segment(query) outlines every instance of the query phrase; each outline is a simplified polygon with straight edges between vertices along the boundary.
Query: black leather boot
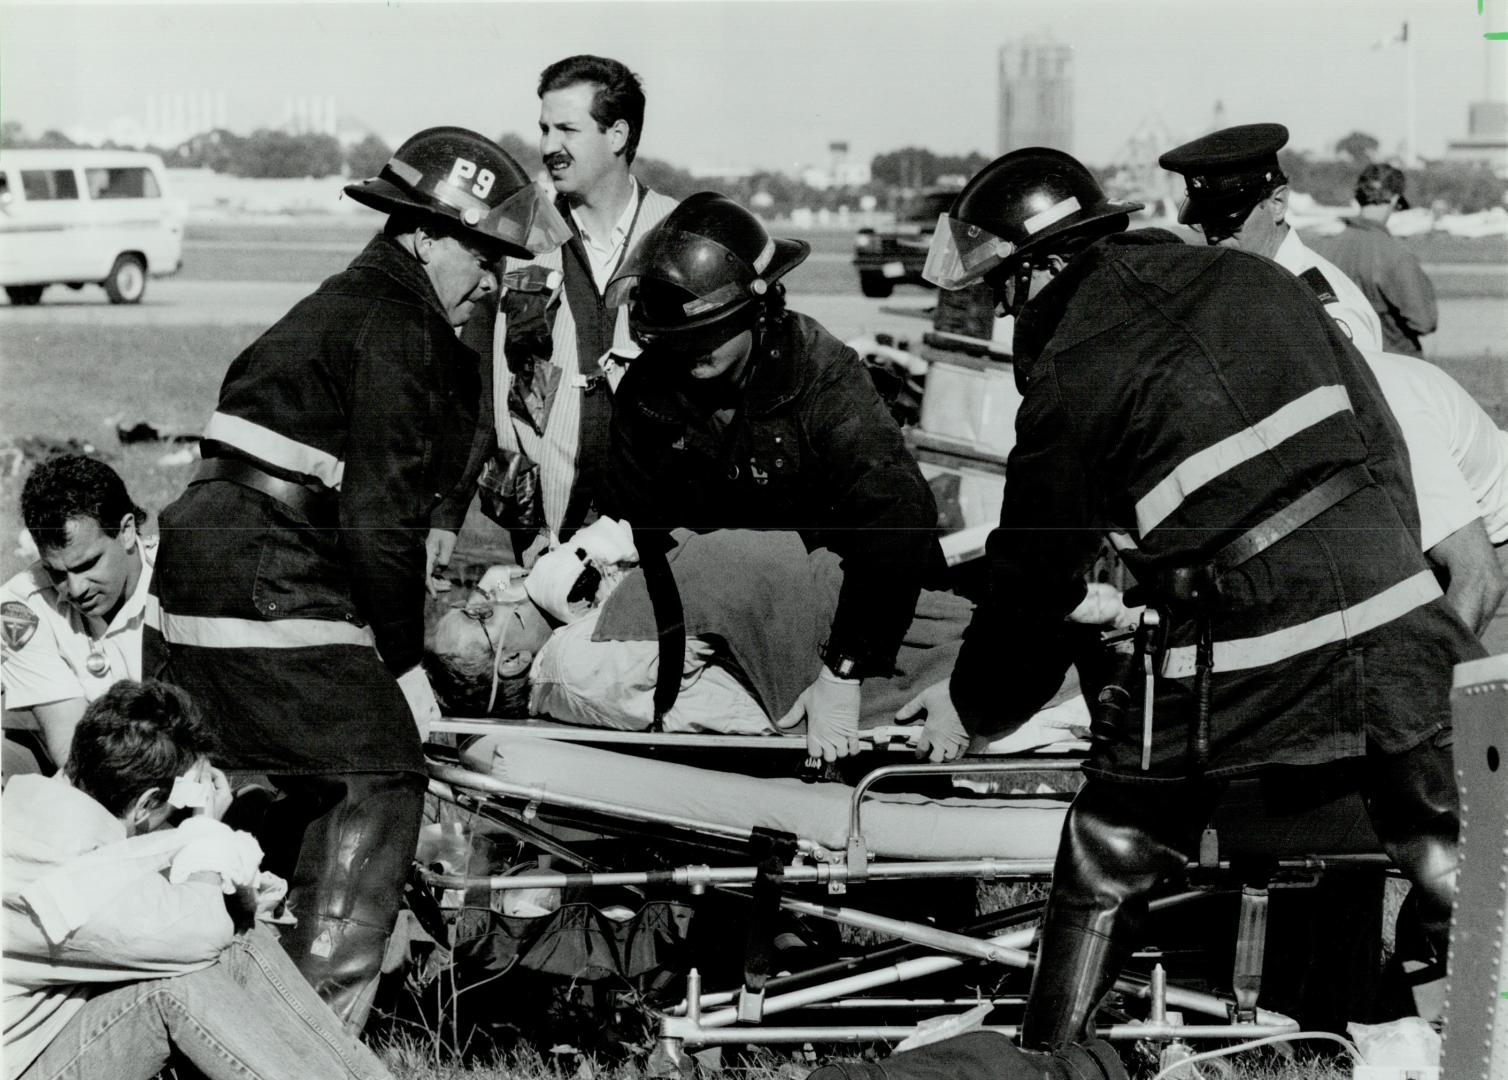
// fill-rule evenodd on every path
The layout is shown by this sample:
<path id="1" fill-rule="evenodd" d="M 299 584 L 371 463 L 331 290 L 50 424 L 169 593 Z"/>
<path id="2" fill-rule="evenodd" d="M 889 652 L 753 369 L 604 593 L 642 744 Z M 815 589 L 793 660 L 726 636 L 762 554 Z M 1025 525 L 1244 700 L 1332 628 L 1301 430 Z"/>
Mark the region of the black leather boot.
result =
<path id="1" fill-rule="evenodd" d="M 1148 895 L 1164 880 L 1182 871 L 1213 801 L 1207 788 L 1184 785 L 1151 787 L 1090 779 L 1075 798 L 1065 822 L 1039 942 L 1036 965 L 1021 1031 L 1021 1045 L 1035 1049 L 1054 1049 L 1085 1040 L 1094 1012 L 1136 944 L 1146 918 Z"/>
<path id="2" fill-rule="evenodd" d="M 415 852 L 422 810 L 424 778 L 411 774 L 375 773 L 276 778 L 278 785 L 291 798 L 305 801 L 313 816 L 306 827 L 289 891 L 289 908 L 299 922 L 281 937 L 285 948 L 306 978 L 342 1021 L 350 1035 L 358 1035 L 367 1022 L 389 936 L 401 905 L 404 881 Z"/>
<path id="3" fill-rule="evenodd" d="M 1399 933 L 1400 947 L 1413 940 L 1424 945 L 1412 959 L 1442 963 L 1448 951 L 1450 917 L 1456 890 L 1460 814 L 1450 735 L 1447 731 L 1404 753 L 1395 755 L 1375 755 L 1367 757 L 1363 795 L 1372 824 L 1385 850 L 1412 885 L 1400 922 Z"/>

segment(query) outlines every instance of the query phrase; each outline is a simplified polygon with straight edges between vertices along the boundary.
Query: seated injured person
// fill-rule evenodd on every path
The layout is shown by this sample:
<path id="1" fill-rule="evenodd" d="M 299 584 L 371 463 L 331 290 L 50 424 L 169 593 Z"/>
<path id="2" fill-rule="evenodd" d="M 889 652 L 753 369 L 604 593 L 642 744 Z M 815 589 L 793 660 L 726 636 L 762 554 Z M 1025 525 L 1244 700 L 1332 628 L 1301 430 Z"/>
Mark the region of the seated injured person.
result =
<path id="1" fill-rule="evenodd" d="M 215 742 L 186 692 L 165 682 L 120 680 L 89 704 L 74 732 L 63 775 L 15 775 L 3 792 L 3 940 L 4 1060 L 6 1080 L 29 1080 L 65 1076 L 89 1080 L 149 1080 L 171 1063 L 214 1080 L 253 1076 L 273 1080 L 391 1080 L 391 1075 L 372 1053 L 342 1030 L 341 1022 L 298 972 L 265 921 L 292 922 L 290 914 L 277 911 L 287 890 L 284 881 L 260 870 L 262 851 L 251 835 L 231 829 L 221 820 L 232 798 L 225 774 L 210 764 Z"/>
<path id="2" fill-rule="evenodd" d="M 436 623 L 426 665 L 443 706 L 454 715 L 529 716 L 620 730 L 774 735 L 816 673 L 819 645 L 831 628 L 843 579 L 839 557 L 826 549 L 808 550 L 795 532 L 728 530 L 705 533 L 677 530 L 667 560 L 683 609 L 686 634 L 678 693 L 670 709 L 656 723 L 654 697 L 659 667 L 659 628 L 628 524 L 604 517 L 540 559 L 528 574 L 513 566 L 492 567 L 466 601 L 447 610 Z M 923 720 L 915 742 L 918 754 L 940 762 L 965 753 L 970 741 L 950 708 L 934 708 L 928 690 L 949 678 L 972 613 L 972 602 L 954 594 L 923 589 L 903 640 L 892 676 L 863 681 L 860 731 Z M 1081 738 L 1087 729 L 1087 712 L 1072 676 L 1040 716 L 994 749 L 1002 752 Z M 799 719 L 788 731 L 802 731 Z"/>

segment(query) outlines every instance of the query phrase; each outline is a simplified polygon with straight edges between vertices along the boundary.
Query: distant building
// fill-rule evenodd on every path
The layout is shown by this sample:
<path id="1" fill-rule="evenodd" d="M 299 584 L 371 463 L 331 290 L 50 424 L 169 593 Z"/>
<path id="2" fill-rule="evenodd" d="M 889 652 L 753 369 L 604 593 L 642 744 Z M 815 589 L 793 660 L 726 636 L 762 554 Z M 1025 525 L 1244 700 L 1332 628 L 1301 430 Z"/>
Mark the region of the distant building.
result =
<path id="1" fill-rule="evenodd" d="M 294 135 L 316 134 L 337 136 L 339 127 L 335 96 L 319 95 L 284 99 L 282 114 L 276 126 L 280 129 Z"/>
<path id="2" fill-rule="evenodd" d="M 761 170 L 749 165 L 706 163 L 698 163 L 690 165 L 687 170 L 693 179 L 717 181 L 736 181 L 749 179 Z"/>
<path id="3" fill-rule="evenodd" d="M 824 166 L 813 166 L 802 169 L 799 174 L 800 178 L 807 186 L 820 190 L 867 185 L 871 179 L 870 162 L 848 160 L 849 144 L 845 141 L 831 141 L 829 145 L 829 162 Z"/>
<path id="4" fill-rule="evenodd" d="M 1483 101 L 1469 104 L 1467 138 L 1449 141 L 1445 153 L 1445 160 L 1489 166 L 1497 176 L 1508 177 L 1508 103 L 1500 101 Z"/>
<path id="5" fill-rule="evenodd" d="M 1030 146 L 1045 146 L 1069 152 L 1073 149 L 1073 105 L 1072 48 L 1045 37 L 1028 37 L 1000 47 L 998 57 L 998 153 Z"/>

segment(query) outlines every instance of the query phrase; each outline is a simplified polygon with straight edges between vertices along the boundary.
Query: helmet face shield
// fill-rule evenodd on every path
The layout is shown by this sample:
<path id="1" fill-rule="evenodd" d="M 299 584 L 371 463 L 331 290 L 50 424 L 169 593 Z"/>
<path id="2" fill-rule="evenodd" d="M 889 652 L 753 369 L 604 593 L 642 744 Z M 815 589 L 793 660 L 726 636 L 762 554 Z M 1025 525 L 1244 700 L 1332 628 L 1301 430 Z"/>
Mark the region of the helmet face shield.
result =
<path id="1" fill-rule="evenodd" d="M 611 281 L 603 299 L 607 306 L 614 307 L 631 303 L 639 291 L 641 280 L 648 278 L 673 286 L 686 293 L 675 322 L 690 323 L 758 294 L 757 275 L 768 265 L 776 249 L 771 241 L 752 266 L 718 241 L 703 235 L 667 228 L 662 225 L 645 236 L 633 250 L 627 262 Z M 673 330 L 675 326 L 669 323 L 664 328 Z"/>
<path id="2" fill-rule="evenodd" d="M 1016 245 L 980 227 L 956 220 L 946 213 L 939 217 L 922 273 L 924 279 L 944 289 L 958 290 L 983 278 L 986 273 L 1004 263 L 1016 250 Z"/>
<path id="3" fill-rule="evenodd" d="M 538 255 L 556 249 L 571 237 L 570 229 L 552 202 L 536 184 L 529 183 L 508 197 L 499 205 L 488 212 L 474 228 L 490 236 Z"/>

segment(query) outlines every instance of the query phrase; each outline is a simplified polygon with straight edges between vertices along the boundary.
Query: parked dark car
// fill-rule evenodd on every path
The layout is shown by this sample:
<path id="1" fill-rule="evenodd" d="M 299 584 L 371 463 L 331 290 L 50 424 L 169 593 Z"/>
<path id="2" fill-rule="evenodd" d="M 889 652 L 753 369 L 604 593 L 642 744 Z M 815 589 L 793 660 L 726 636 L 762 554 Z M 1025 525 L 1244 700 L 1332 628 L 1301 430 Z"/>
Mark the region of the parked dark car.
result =
<path id="1" fill-rule="evenodd" d="M 900 209 L 894 227 L 881 230 L 866 228 L 858 230 L 855 239 L 854 265 L 858 272 L 861 290 L 865 296 L 880 298 L 890 296 L 895 285 L 908 283 L 932 287 L 920 277 L 938 217 L 949 210 L 957 193 L 954 189 L 934 189 L 919 194 Z"/>

